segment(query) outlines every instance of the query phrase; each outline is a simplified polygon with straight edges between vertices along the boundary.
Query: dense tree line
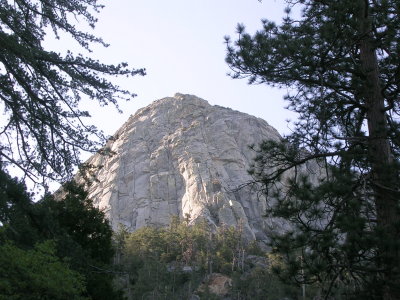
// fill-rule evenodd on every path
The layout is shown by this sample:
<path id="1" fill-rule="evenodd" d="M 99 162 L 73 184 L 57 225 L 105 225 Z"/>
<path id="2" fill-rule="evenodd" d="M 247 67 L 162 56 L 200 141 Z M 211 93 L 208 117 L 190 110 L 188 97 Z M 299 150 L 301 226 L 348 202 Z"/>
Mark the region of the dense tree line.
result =
<path id="1" fill-rule="evenodd" d="M 80 110 L 78 105 L 84 97 L 103 105 L 114 105 L 118 110 L 118 100 L 133 98 L 135 94 L 121 88 L 110 81 L 110 77 L 144 75 L 144 69 L 130 69 L 126 63 L 105 64 L 91 57 L 91 46 L 96 45 L 108 46 L 102 39 L 79 29 L 76 25 L 80 23 L 93 28 L 97 21 L 95 16 L 103 6 L 96 0 L 81 1 L 47 0 L 0 0 L 0 104 L 3 114 L 0 131 L 0 299 L 120 299 L 120 294 L 113 288 L 112 281 L 114 273 L 111 262 L 113 256 L 112 231 L 102 212 L 94 208 L 83 189 L 72 182 L 65 183 L 63 187 L 65 195 L 56 202 L 52 195 L 47 195 L 38 202 L 33 202 L 33 195 L 26 190 L 25 182 L 26 178 L 45 187 L 49 179 L 64 182 L 70 179 L 76 167 L 89 167 L 80 164 L 79 151 L 99 151 L 105 140 L 103 134 L 94 127 L 84 123 L 84 118 L 89 117 L 89 112 Z M 51 32 L 58 39 L 68 35 L 88 55 L 76 54 L 67 48 L 63 54 L 46 49 L 43 44 Z M 11 166 L 19 169 L 24 175 L 22 180 L 13 178 L 7 173 Z"/>
<path id="2" fill-rule="evenodd" d="M 189 299 L 196 294 L 202 299 L 232 299 L 239 300 L 252 299 L 269 300 L 292 299 L 302 299 L 302 290 L 297 286 L 280 282 L 273 270 L 284 262 L 280 259 L 275 257 L 260 249 L 256 242 L 249 243 L 244 241 L 241 228 L 228 227 L 212 228 L 204 221 L 190 226 L 186 221 L 173 218 L 171 224 L 165 228 L 144 227 L 132 233 L 127 232 L 123 227 L 119 230 L 115 237 L 117 251 L 116 262 L 121 273 L 118 282 L 118 286 L 123 289 L 128 299 Z M 227 291 L 224 295 L 213 293 L 209 288 L 209 280 L 213 274 L 221 274 L 230 279 L 231 284 L 227 287 Z M 311 285 L 307 287 L 307 297 L 318 295 L 319 287 Z"/>
<path id="3" fill-rule="evenodd" d="M 24 184 L 1 171 L 0 192 L 0 258 L 0 299 L 118 299 L 122 296 L 113 286 L 112 280 L 115 274 L 112 264 L 114 253 L 112 242 L 112 230 L 103 213 L 93 207 L 91 201 L 87 199 L 87 193 L 79 186 L 72 182 L 64 185 L 65 196 L 57 201 L 50 194 L 37 202 L 32 202 L 30 195 L 26 190 Z"/>

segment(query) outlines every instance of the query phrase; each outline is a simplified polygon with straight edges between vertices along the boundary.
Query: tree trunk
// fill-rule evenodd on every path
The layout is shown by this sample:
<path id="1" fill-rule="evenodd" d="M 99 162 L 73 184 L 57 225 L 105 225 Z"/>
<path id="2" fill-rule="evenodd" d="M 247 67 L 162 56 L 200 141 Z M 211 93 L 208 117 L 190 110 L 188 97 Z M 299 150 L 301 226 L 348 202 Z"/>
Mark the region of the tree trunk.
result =
<path id="1" fill-rule="evenodd" d="M 361 1 L 362 5 L 360 23 L 360 53 L 361 67 L 365 77 L 364 94 L 365 104 L 367 109 L 368 141 L 368 148 L 369 160 L 371 164 L 372 187 L 377 215 L 377 229 L 380 234 L 379 239 L 379 264 L 383 269 L 383 299 L 387 300 L 397 299 L 396 290 L 400 285 L 398 276 L 400 257 L 398 247 L 398 243 L 400 239 L 398 226 L 400 218 L 398 208 L 399 195 L 397 191 L 398 177 L 398 173 L 395 167 L 388 136 L 388 127 L 385 109 L 385 102 L 380 84 L 378 60 L 372 37 L 371 28 L 368 12 L 368 1 Z"/>

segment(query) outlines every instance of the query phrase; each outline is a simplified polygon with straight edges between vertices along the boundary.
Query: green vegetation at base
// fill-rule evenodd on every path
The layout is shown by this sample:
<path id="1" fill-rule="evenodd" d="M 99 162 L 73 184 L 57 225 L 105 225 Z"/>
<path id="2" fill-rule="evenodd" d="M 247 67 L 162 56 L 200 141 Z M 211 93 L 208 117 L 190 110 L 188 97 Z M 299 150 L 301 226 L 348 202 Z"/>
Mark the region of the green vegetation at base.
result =
<path id="1" fill-rule="evenodd" d="M 73 183 L 64 184 L 65 197 L 57 201 L 50 195 L 35 203 L 31 199 L 31 195 L 26 192 L 25 185 L 0 170 L 0 250 L 0 299 L 122 299 L 121 295 L 113 286 L 113 279 L 115 272 L 112 263 L 114 252 L 112 241 L 112 230 L 103 213 L 94 207 L 91 201 L 87 199 L 87 193 L 79 186 Z"/>
<path id="2" fill-rule="evenodd" d="M 52 241 L 47 241 L 36 245 L 33 249 L 28 250 L 24 250 L 8 242 L 0 246 L 0 299 L 87 299 L 83 296 L 85 291 L 85 279 L 81 274 L 71 269 L 69 265 L 66 261 L 62 261 L 56 254 L 55 243 Z"/>
<path id="3" fill-rule="evenodd" d="M 116 264 L 120 266 L 121 275 L 117 283 L 120 288 L 124 290 L 128 299 L 190 299 L 193 295 L 197 295 L 202 299 L 264 299 L 278 300 L 283 299 L 302 299 L 302 288 L 293 283 L 283 284 L 272 270 L 272 260 L 268 257 L 267 253 L 259 248 L 256 243 L 248 243 L 244 242 L 241 228 L 223 227 L 212 230 L 204 221 L 189 226 L 187 221 L 183 221 L 173 218 L 170 226 L 161 228 L 144 227 L 132 233 L 128 233 L 122 226 L 115 236 L 116 249 Z M 317 287 L 307 287 L 307 295 L 314 296 L 318 293 Z M 211 281 L 213 277 L 217 278 L 215 282 Z"/>
<path id="4" fill-rule="evenodd" d="M 187 220 L 173 218 L 169 226 L 163 228 L 145 227 L 131 234 L 121 227 L 114 235 L 103 213 L 94 207 L 81 187 L 71 183 L 64 185 L 64 198 L 57 201 L 50 195 L 37 202 L 32 202 L 23 184 L 12 178 L 4 172 L 0 172 L 0 261 L 0 299 L 124 299 L 123 292 L 128 299 L 196 299 L 195 295 L 208 299 L 260 300 L 301 299 L 304 286 L 306 299 L 312 299 L 325 287 L 314 284 L 302 285 L 292 281 L 282 282 L 279 274 L 273 271 L 290 271 L 293 266 L 287 264 L 280 256 L 263 251 L 255 242 L 244 242 L 242 226 L 213 228 L 205 222 L 189 225 Z M 336 299 L 341 299 L 341 287 L 334 287 Z"/>

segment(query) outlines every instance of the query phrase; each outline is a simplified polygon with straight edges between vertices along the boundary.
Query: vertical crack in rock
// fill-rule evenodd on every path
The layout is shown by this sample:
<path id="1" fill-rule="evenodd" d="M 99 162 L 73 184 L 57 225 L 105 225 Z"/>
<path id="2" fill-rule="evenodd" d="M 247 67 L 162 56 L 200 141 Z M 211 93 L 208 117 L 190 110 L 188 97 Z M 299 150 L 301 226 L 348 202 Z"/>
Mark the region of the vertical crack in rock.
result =
<path id="1" fill-rule="evenodd" d="M 172 216 L 177 215 L 182 218 L 189 217 L 191 223 L 203 219 L 216 226 L 242 226 L 245 235 L 248 240 L 264 240 L 269 227 L 274 222 L 263 217 L 266 206 L 265 200 L 248 188 L 234 191 L 238 187 L 252 179 L 247 172 L 255 155 L 248 145 L 258 144 L 267 139 L 278 140 L 281 136 L 266 121 L 231 109 L 218 106 L 212 106 L 206 101 L 191 95 L 177 94 L 173 97 L 168 97 L 154 102 L 148 106 L 137 111 L 115 134 L 115 138 L 106 144 L 116 154 L 110 157 L 106 157 L 96 154 L 89 159 L 89 163 L 103 167 L 95 174 L 98 181 L 94 181 L 89 188 L 89 195 L 97 206 L 105 211 L 114 229 L 121 223 L 132 231 L 147 225 L 161 226 L 169 224 Z"/>

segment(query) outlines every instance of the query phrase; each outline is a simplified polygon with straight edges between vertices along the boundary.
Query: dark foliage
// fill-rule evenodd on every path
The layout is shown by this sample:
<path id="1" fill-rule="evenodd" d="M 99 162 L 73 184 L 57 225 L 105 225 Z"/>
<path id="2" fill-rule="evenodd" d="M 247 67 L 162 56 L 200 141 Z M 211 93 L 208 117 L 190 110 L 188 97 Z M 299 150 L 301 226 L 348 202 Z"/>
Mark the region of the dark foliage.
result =
<path id="1" fill-rule="evenodd" d="M 64 185 L 64 196 L 57 201 L 52 196 L 48 196 L 36 203 L 32 202 L 25 190 L 25 185 L 1 171 L 0 191 L 1 199 L 0 213 L 2 225 L 0 229 L 0 241 L 2 245 L 14 244 L 11 249 L 16 252 L 15 261 L 9 263 L 29 273 L 21 277 L 19 271 L 11 273 L 18 277 L 9 278 L 7 282 L 26 280 L 37 270 L 37 286 L 31 289 L 49 289 L 48 293 L 53 293 L 57 286 L 41 285 L 46 275 L 41 273 L 48 269 L 51 272 L 60 272 L 71 277 L 69 288 L 65 293 L 73 293 L 80 291 L 82 296 L 90 297 L 92 299 L 118 299 L 122 296 L 113 286 L 112 282 L 115 274 L 112 264 L 114 253 L 112 242 L 112 230 L 103 213 L 94 207 L 83 188 L 72 182 Z M 35 264 L 47 259 L 50 265 L 39 269 Z M 32 264 L 24 264 L 24 257 L 32 257 Z M 35 250 L 38 243 L 43 248 L 45 252 Z M 22 288 L 29 283 L 21 282 L 18 286 Z M 13 288 L 13 293 L 26 293 Z M 61 283 L 56 280 L 55 285 Z"/>
<path id="2" fill-rule="evenodd" d="M 288 87 L 289 92 L 286 98 L 289 109 L 298 113 L 299 118 L 293 125 L 293 132 L 278 143 L 267 141 L 260 146 L 252 173 L 266 195 L 270 205 L 267 214 L 287 219 L 292 229 L 272 238 L 272 247 L 286 259 L 288 267 L 280 270 L 282 277 L 289 277 L 300 283 L 319 282 L 327 296 L 338 290 L 346 297 L 381 299 L 398 299 L 400 294 L 400 243 L 399 173 L 400 51 L 400 1 L 394 0 L 370 1 L 366 0 L 286 1 L 289 6 L 281 26 L 264 19 L 262 30 L 253 35 L 246 33 L 243 25 L 238 26 L 239 39 L 233 44 L 227 37 L 227 62 L 233 71 L 232 78 L 248 78 L 250 83 L 265 83 L 273 86 Z M 305 169 L 315 163 L 325 172 L 317 181 L 305 175 Z M 302 11 L 301 18 L 297 20 L 290 18 L 290 7 L 300 4 Z"/>
<path id="3" fill-rule="evenodd" d="M 118 299 L 122 296 L 114 289 L 112 282 L 116 273 L 112 265 L 112 259 L 114 255 L 114 251 L 112 243 L 112 230 L 103 212 L 93 206 L 92 201 L 87 198 L 87 192 L 80 186 L 73 182 L 69 182 L 63 185 L 63 192 L 65 195 L 57 201 L 51 196 L 47 196 L 41 201 L 35 204 L 39 212 L 42 222 L 40 228 L 45 238 L 57 240 L 57 245 L 58 255 L 69 260 L 72 268 L 85 276 L 87 293 L 93 299 Z"/>
<path id="4" fill-rule="evenodd" d="M 114 76 L 123 76 L 144 75 L 144 69 L 129 69 L 126 63 L 115 65 L 108 65 L 81 54 L 76 55 L 70 51 L 64 54 L 46 50 L 43 45 L 47 33 L 51 30 L 57 36 L 65 34 L 73 38 L 84 51 L 90 51 L 90 45 L 97 44 L 107 46 L 101 39 L 76 28 L 73 22 L 83 22 L 93 28 L 97 20 L 94 16 L 102 7 L 97 0 L 79 1 L 53 0 L 20 0 L 16 1 L 0 0 L 0 99 L 6 118 L 0 129 L 0 158 L 4 162 L 18 167 L 35 182 L 40 181 L 40 176 L 63 181 L 71 175 L 72 168 L 80 163 L 79 158 L 79 151 L 96 151 L 104 141 L 102 133 L 97 131 L 95 127 L 84 125 L 82 118 L 90 116 L 88 112 L 78 109 L 82 96 L 96 101 L 101 105 L 113 105 L 118 109 L 117 100 L 136 96 L 112 83 L 107 79 Z"/>
<path id="5" fill-rule="evenodd" d="M 83 276 L 69 267 L 67 262 L 63 261 L 55 255 L 54 242 L 48 241 L 43 243 L 39 243 L 32 249 L 24 250 L 17 247 L 10 242 L 0 245 L 0 299 L 61 299 L 88 299 L 82 295 L 85 293 L 85 282 Z"/>

